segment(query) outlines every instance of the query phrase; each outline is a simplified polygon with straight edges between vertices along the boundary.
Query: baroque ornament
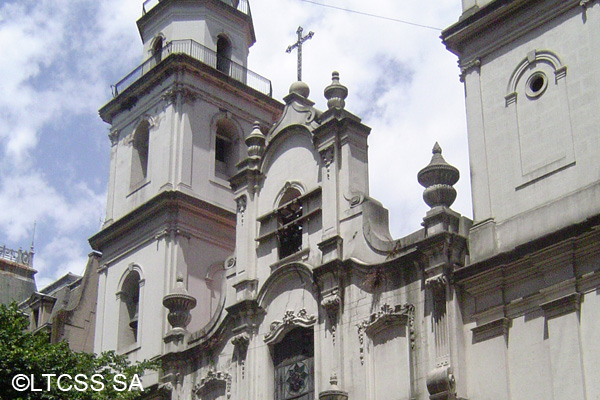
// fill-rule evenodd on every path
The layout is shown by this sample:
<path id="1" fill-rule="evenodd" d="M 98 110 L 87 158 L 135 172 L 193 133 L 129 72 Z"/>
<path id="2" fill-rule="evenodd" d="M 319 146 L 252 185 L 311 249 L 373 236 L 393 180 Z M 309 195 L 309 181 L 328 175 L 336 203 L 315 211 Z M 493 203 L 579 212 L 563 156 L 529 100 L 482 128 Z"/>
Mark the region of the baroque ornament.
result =
<path id="1" fill-rule="evenodd" d="M 325 167 L 326 167 L 327 177 L 329 180 L 330 176 L 331 164 L 332 164 L 334 157 L 334 152 L 333 147 L 328 147 L 320 153 L 324 163 Z"/>
<path id="2" fill-rule="evenodd" d="M 410 343 L 411 350 L 415 348 L 416 337 L 415 328 L 415 308 L 413 304 L 407 303 L 403 305 L 397 305 L 393 307 L 386 303 L 381 306 L 379 311 L 370 315 L 369 319 L 365 320 L 357 325 L 358 331 L 360 350 L 359 348 L 361 365 L 364 365 L 364 334 L 371 335 L 382 330 L 391 325 L 396 324 L 405 324 L 408 326 Z"/>
<path id="3" fill-rule="evenodd" d="M 323 298 L 321 302 L 321 306 L 325 309 L 329 318 L 333 343 L 335 344 L 336 334 L 336 321 L 339 309 L 341 302 L 340 296 L 336 293 L 327 296 Z"/>
<path id="4" fill-rule="evenodd" d="M 306 328 L 316 324 L 316 317 L 313 315 L 308 315 L 306 309 L 300 309 L 296 315 L 293 310 L 287 310 L 284 315 L 281 321 L 277 320 L 273 321 L 270 326 L 270 331 L 264 335 L 264 343 L 270 344 L 278 342 L 280 338 L 292 328 L 297 326 Z"/>
<path id="5" fill-rule="evenodd" d="M 214 389 L 220 386 L 225 386 L 225 393 L 227 399 L 231 398 L 231 391 L 232 377 L 230 373 L 219 371 L 211 370 L 207 371 L 207 375 L 200 380 L 200 382 L 193 387 L 193 391 L 199 399 L 202 395 L 210 392 Z"/>

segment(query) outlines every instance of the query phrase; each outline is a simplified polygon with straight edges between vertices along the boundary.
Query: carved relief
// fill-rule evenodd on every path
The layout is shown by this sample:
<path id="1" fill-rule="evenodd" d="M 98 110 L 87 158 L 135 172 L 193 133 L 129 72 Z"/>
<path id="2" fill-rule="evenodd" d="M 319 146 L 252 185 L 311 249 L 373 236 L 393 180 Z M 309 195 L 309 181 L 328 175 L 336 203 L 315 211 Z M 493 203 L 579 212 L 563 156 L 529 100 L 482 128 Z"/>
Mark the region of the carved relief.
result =
<path id="1" fill-rule="evenodd" d="M 232 257 L 227 258 L 225 262 L 225 269 L 230 269 L 236 266 L 236 264 L 237 258 L 232 256 Z"/>
<path id="2" fill-rule="evenodd" d="M 475 68 L 479 69 L 481 65 L 481 59 L 477 58 L 460 65 L 460 81 L 465 83 L 465 79 L 467 74 L 470 70 Z"/>
<path id="3" fill-rule="evenodd" d="M 440 367 L 449 365 L 449 333 L 446 300 L 446 289 L 448 282 L 448 277 L 444 274 L 440 274 L 425 280 L 425 287 L 430 290 L 433 308 L 431 317 L 431 321 L 435 339 L 435 358 L 436 366 Z"/>
<path id="4" fill-rule="evenodd" d="M 308 315 L 306 309 L 300 309 L 296 315 L 293 310 L 287 310 L 282 320 L 281 321 L 277 320 L 273 321 L 270 326 L 270 330 L 264 337 L 264 343 L 271 344 L 277 343 L 292 327 L 302 327 L 306 328 L 310 327 L 316 323 L 316 317 L 313 315 Z"/>
<path id="5" fill-rule="evenodd" d="M 190 89 L 185 87 L 180 84 L 178 84 L 173 87 L 167 90 L 162 96 L 163 100 L 169 105 L 175 104 L 178 99 L 184 103 L 192 104 L 194 102 L 198 99 L 198 95 Z"/>
<path id="6" fill-rule="evenodd" d="M 231 341 L 235 348 L 234 352 L 240 366 L 241 372 L 241 378 L 244 379 L 245 377 L 245 361 L 250 339 L 248 333 L 241 333 L 232 338 Z"/>
<path id="7" fill-rule="evenodd" d="M 219 390 L 219 388 L 224 388 L 227 400 L 231 398 L 231 391 L 232 377 L 230 373 L 219 371 L 209 370 L 206 376 L 201 379 L 199 383 L 194 386 L 192 390 L 196 394 L 197 398 L 202 399 L 202 397 L 214 391 Z"/>
<path id="8" fill-rule="evenodd" d="M 365 199 L 365 194 L 361 192 L 351 192 L 347 194 L 344 194 L 344 198 L 349 202 L 350 206 L 351 207 L 355 207 L 363 203 Z"/>
<path id="9" fill-rule="evenodd" d="M 240 218 L 240 223 L 242 227 L 244 224 L 245 211 L 247 206 L 247 198 L 245 195 L 239 196 L 241 197 L 236 198 L 237 208 L 237 213 L 239 214 Z"/>
<path id="10" fill-rule="evenodd" d="M 332 336 L 333 344 L 335 344 L 336 337 L 337 319 L 341 302 L 341 297 L 336 293 L 334 293 L 324 297 L 321 302 L 321 305 L 325 310 L 329 319 L 330 327 Z"/>
<path id="11" fill-rule="evenodd" d="M 382 305 L 379 311 L 373 314 L 366 320 L 357 325 L 358 331 L 360 350 L 359 348 L 361 365 L 364 365 L 364 333 L 371 336 L 388 326 L 394 324 L 405 324 L 408 326 L 410 345 L 411 349 L 415 348 L 416 337 L 415 328 L 415 309 L 414 305 L 408 303 L 403 305 L 398 305 L 392 307 L 386 303 Z"/>
<path id="12" fill-rule="evenodd" d="M 295 102 L 293 103 L 292 104 L 292 108 L 297 112 L 300 114 L 306 114 L 305 121 L 303 122 L 307 125 L 308 125 L 314 121 L 316 116 L 316 114 L 313 108 L 309 106 L 305 106 Z"/>
<path id="13" fill-rule="evenodd" d="M 108 137 L 111 143 L 111 146 L 115 146 L 118 142 L 120 131 L 116 129 L 111 129 L 109 132 Z"/>
<path id="14" fill-rule="evenodd" d="M 327 176 L 328 179 L 330 179 L 330 174 L 331 164 L 333 163 L 334 157 L 334 151 L 332 145 L 321 152 L 320 154 L 323 160 L 324 164 L 326 168 Z"/>

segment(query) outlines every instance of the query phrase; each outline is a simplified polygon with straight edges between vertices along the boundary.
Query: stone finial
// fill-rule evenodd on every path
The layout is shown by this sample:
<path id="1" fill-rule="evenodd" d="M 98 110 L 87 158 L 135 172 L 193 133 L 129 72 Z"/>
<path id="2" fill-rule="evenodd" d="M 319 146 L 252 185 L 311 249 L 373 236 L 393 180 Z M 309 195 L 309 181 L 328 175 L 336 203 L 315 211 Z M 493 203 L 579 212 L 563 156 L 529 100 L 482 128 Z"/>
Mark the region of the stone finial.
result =
<path id="1" fill-rule="evenodd" d="M 446 207 L 450 207 L 456 198 L 457 193 L 453 186 L 459 179 L 459 170 L 445 161 L 442 155 L 442 149 L 436 141 L 432 151 L 433 155 L 430 163 L 418 173 L 418 182 L 425 187 L 423 198 L 426 204 L 432 208 L 440 206 Z"/>
<path id="2" fill-rule="evenodd" d="M 339 72 L 333 70 L 332 75 L 332 83 L 324 89 L 324 95 L 327 100 L 327 105 L 329 109 L 335 108 L 338 109 L 344 109 L 345 105 L 345 99 L 348 94 L 348 89 L 344 85 L 340 84 L 339 79 Z"/>
<path id="3" fill-rule="evenodd" d="M 299 95 L 305 98 L 308 98 L 310 93 L 310 89 L 308 85 L 305 83 L 301 81 L 297 81 L 293 83 L 292 83 L 290 87 L 289 92 L 290 94 L 294 93 Z"/>
<path id="4" fill-rule="evenodd" d="M 254 121 L 253 129 L 249 136 L 244 140 L 248 148 L 248 156 L 253 159 L 260 159 L 264 150 L 265 142 L 265 137 L 260 129 L 260 125 L 259 121 Z"/>
<path id="5" fill-rule="evenodd" d="M 348 393 L 339 389 L 338 386 L 338 379 L 336 374 L 332 373 L 330 380 L 330 385 L 329 389 L 324 391 L 319 394 L 319 400 L 348 400 Z"/>
<path id="6" fill-rule="evenodd" d="M 191 320 L 190 310 L 196 306 L 197 301 L 193 296 L 189 295 L 185 287 L 183 275 L 178 274 L 176 280 L 176 284 L 171 293 L 163 298 L 163 306 L 169 309 L 168 320 L 174 331 L 185 331 L 185 329 Z"/>

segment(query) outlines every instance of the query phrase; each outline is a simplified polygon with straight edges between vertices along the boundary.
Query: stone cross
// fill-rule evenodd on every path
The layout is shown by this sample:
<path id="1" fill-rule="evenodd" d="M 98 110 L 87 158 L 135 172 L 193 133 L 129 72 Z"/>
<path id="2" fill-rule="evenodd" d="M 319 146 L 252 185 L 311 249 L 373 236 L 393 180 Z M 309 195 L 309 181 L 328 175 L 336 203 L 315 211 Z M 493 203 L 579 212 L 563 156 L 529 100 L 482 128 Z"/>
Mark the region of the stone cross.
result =
<path id="1" fill-rule="evenodd" d="M 302 75 L 302 44 L 306 41 L 312 38 L 315 32 L 310 31 L 306 36 L 302 37 L 303 28 L 300 25 L 297 30 L 298 39 L 297 42 L 292 45 L 288 46 L 286 50 L 287 53 L 291 53 L 294 48 L 298 48 L 298 62 L 297 66 L 298 72 L 298 81 L 301 81 Z"/>

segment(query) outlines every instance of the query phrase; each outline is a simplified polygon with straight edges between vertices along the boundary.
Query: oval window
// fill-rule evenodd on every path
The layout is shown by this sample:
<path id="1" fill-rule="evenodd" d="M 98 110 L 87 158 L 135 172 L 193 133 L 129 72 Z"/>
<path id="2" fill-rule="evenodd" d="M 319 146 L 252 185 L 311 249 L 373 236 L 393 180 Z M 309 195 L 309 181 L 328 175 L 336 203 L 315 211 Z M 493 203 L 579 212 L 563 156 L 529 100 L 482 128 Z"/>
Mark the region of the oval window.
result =
<path id="1" fill-rule="evenodd" d="M 531 75 L 528 79 L 526 83 L 526 94 L 529 98 L 533 98 L 538 97 L 543 94 L 547 87 L 548 81 L 546 76 L 542 71 L 537 71 Z"/>

